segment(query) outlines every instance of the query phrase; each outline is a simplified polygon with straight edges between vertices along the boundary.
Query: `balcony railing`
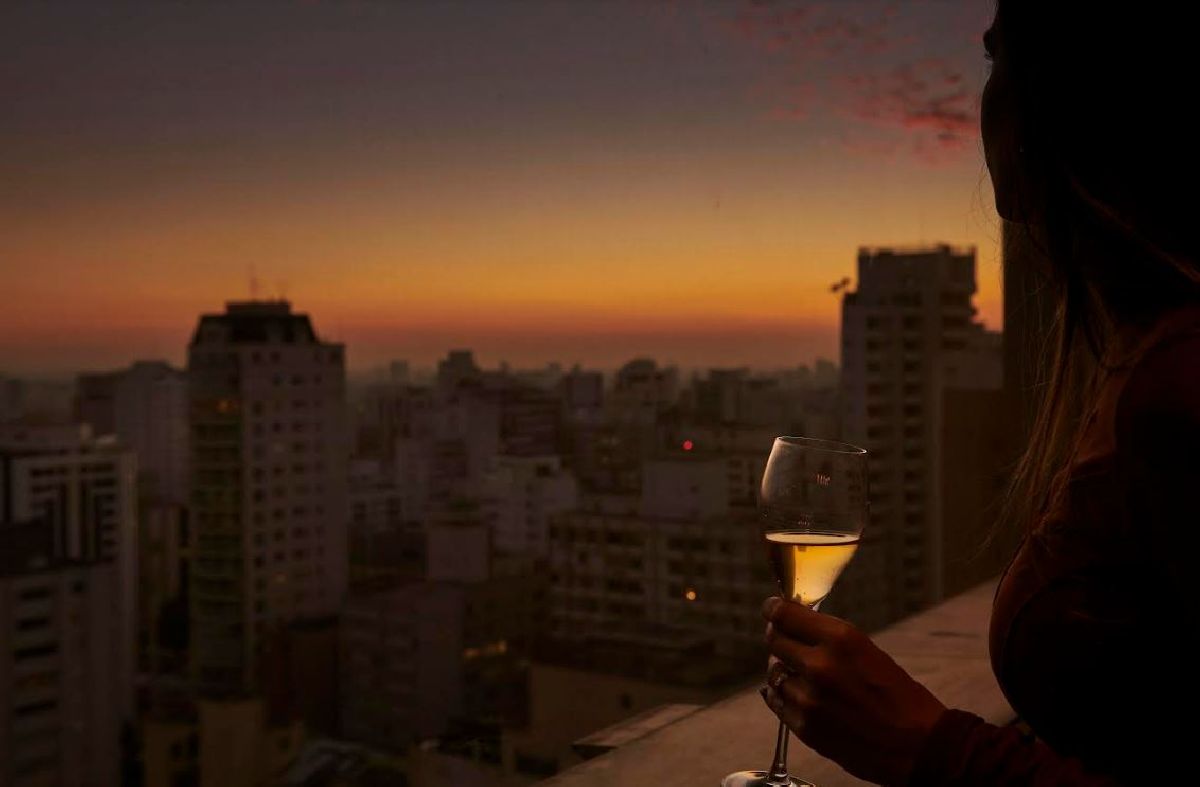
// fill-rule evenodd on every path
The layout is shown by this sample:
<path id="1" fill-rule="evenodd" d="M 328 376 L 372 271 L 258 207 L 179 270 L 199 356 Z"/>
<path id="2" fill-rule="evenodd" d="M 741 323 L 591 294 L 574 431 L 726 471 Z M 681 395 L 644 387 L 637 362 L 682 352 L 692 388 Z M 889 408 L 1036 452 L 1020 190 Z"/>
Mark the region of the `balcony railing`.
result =
<path id="1" fill-rule="evenodd" d="M 654 785 L 658 787 L 716 787 L 727 772 L 748 768 L 767 768 L 773 750 L 775 718 L 765 707 L 756 690 L 748 690 L 701 710 L 681 709 L 682 718 L 664 726 L 647 725 L 644 718 L 631 729 L 612 728 L 586 738 L 584 756 L 607 751 L 543 783 L 543 787 L 616 787 L 620 785 Z M 988 624 L 995 585 L 991 581 L 885 629 L 873 639 L 948 706 L 973 711 L 992 723 L 1007 724 L 1015 717 L 994 679 L 988 655 Z M 864 784 L 830 762 L 793 740 L 789 759 L 792 772 L 823 787 Z"/>

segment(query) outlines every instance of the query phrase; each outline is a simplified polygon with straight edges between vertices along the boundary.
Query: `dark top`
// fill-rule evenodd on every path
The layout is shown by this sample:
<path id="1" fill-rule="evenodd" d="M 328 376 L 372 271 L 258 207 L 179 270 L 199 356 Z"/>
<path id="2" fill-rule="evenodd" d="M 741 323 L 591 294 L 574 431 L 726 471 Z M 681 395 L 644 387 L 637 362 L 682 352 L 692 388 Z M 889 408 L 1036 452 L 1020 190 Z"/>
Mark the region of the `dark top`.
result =
<path id="1" fill-rule="evenodd" d="M 963 711 L 947 710 L 927 740 L 911 780 L 912 785 L 1085 785 L 1190 783 L 1200 769 L 1200 655 L 1197 612 L 1200 547 L 1200 307 L 1171 314 L 1139 344 L 1108 363 L 1091 411 L 1084 421 L 1067 468 L 1053 484 L 1044 511 L 1025 538 L 997 589 L 991 626 L 991 654 L 994 671 L 1009 702 L 1037 737 L 1013 727 L 999 728 Z"/>

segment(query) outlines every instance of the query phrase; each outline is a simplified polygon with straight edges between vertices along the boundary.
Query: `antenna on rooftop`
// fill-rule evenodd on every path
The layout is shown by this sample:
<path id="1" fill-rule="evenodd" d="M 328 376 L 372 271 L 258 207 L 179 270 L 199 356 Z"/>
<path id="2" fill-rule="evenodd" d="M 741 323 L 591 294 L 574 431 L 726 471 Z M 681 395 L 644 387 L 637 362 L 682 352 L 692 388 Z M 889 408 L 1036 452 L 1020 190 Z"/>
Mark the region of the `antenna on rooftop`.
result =
<path id="1" fill-rule="evenodd" d="M 258 300 L 258 296 L 260 283 L 256 271 L 255 266 L 252 264 L 249 271 L 249 292 L 250 300 L 254 301 Z"/>

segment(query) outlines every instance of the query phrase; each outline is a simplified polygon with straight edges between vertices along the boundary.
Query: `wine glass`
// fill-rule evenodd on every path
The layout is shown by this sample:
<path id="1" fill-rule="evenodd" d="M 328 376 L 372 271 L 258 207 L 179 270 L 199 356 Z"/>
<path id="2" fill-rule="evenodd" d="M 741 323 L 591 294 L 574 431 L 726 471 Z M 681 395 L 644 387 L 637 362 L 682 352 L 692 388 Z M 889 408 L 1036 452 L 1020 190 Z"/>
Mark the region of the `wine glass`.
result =
<path id="1" fill-rule="evenodd" d="M 867 452 L 859 447 L 833 441 L 800 437 L 778 437 L 774 442 L 761 484 L 759 525 L 782 597 L 816 610 L 855 553 L 868 515 Z M 728 775 L 722 783 L 722 787 L 813 787 L 810 783 L 791 777 L 786 770 L 788 729 L 780 722 L 774 756 L 770 771 L 743 771 Z"/>

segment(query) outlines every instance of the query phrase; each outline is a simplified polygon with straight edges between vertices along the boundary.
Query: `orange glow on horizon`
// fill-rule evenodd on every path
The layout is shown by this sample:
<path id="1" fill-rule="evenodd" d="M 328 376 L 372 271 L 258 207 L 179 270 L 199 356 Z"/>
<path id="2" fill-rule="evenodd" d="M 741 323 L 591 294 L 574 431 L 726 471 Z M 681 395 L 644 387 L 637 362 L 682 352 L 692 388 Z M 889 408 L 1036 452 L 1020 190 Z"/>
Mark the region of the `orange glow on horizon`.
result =
<path id="1" fill-rule="evenodd" d="M 991 328 L 1001 327 L 997 220 L 960 174 L 929 170 L 910 163 L 889 169 L 832 167 L 811 150 L 795 160 L 753 149 L 714 151 L 662 165 L 648 177 L 567 156 L 496 171 L 473 192 L 419 170 L 405 189 L 366 170 L 322 176 L 299 191 L 266 192 L 264 184 L 197 180 L 157 191 L 133 191 L 102 202 L 64 195 L 59 210 L 0 218 L 0 288 L 8 296 L 0 317 L 0 367 L 84 366 L 147 354 L 179 360 L 199 313 L 219 311 L 225 301 L 248 297 L 251 276 L 261 281 L 260 296 L 283 296 L 312 317 L 320 335 L 350 344 L 351 364 L 367 365 L 397 356 L 428 364 L 452 342 L 461 346 L 489 345 L 493 357 L 589 362 L 600 354 L 610 364 L 616 349 L 602 347 L 605 337 L 637 336 L 635 351 L 705 363 L 701 338 L 721 340 L 712 364 L 798 363 L 822 356 L 836 359 L 840 301 L 828 285 L 853 273 L 858 246 L 943 241 L 977 246 L 980 318 Z M 580 337 L 588 349 L 573 350 L 568 337 Z M 278 186 L 287 173 L 263 173 Z"/>

